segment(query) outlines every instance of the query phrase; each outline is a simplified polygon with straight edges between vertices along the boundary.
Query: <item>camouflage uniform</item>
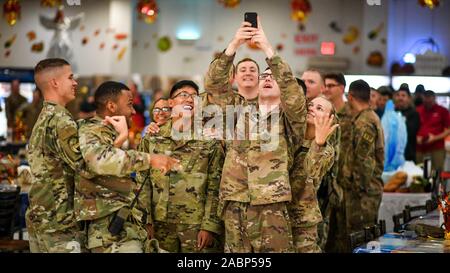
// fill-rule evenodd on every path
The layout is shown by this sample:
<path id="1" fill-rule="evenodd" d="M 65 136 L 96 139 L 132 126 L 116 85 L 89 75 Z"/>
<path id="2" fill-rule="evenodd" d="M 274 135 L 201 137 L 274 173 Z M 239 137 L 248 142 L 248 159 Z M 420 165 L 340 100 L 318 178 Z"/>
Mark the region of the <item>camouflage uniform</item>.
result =
<path id="1" fill-rule="evenodd" d="M 324 251 L 328 240 L 328 235 L 330 231 L 330 219 L 333 212 L 333 207 L 340 206 L 343 200 L 343 189 L 337 182 L 339 167 L 340 148 L 341 132 L 341 127 L 337 127 L 327 141 L 328 144 L 333 146 L 335 154 L 333 163 L 331 169 L 327 172 L 323 178 L 318 191 L 317 196 L 319 203 L 321 213 L 323 218 L 322 222 L 318 224 L 318 244 L 321 250 Z"/>
<path id="2" fill-rule="evenodd" d="M 80 251 L 84 246 L 84 239 L 74 215 L 74 200 L 75 173 L 83 170 L 83 161 L 79 150 L 77 126 L 70 113 L 62 106 L 46 101 L 35 125 L 28 146 L 28 161 L 30 165 L 32 177 L 32 185 L 29 192 L 30 205 L 26 213 L 26 220 L 33 252 L 65 252 Z"/>
<path id="3" fill-rule="evenodd" d="M 274 132 L 278 134 L 279 142 L 274 150 L 261 150 L 262 146 L 270 142 L 262 139 L 262 134 L 257 136 L 257 140 L 250 140 L 247 133 L 237 129 L 234 140 L 227 142 L 227 150 L 220 187 L 221 213 L 225 209 L 223 216 L 225 223 L 227 252 L 294 252 L 289 216 L 287 212 L 287 204 L 292 198 L 291 186 L 289 180 L 289 170 L 292 165 L 294 153 L 304 136 L 306 120 L 306 106 L 303 92 L 293 76 L 291 69 L 280 56 L 276 55 L 266 60 L 281 91 L 281 107 L 279 114 L 273 111 L 268 116 L 262 116 L 258 121 L 268 121 L 275 118 L 280 118 L 273 128 L 268 128 L 267 132 Z M 220 105 L 224 112 L 227 105 L 238 106 L 248 106 L 250 103 L 237 93 L 233 92 L 229 83 L 229 71 L 235 56 L 228 57 L 223 53 L 211 63 L 205 81 L 205 90 L 212 95 L 214 104 Z M 244 123 L 246 129 L 250 123 L 250 115 L 239 114 L 234 118 L 235 124 Z M 267 225 L 266 233 L 256 233 L 247 227 L 256 227 Z M 244 136 L 244 140 L 238 140 L 237 136 Z"/>
<path id="4" fill-rule="evenodd" d="M 346 149 L 347 153 L 343 154 L 339 172 L 339 182 L 344 190 L 344 200 L 343 204 L 340 208 L 336 208 L 336 232 L 333 244 L 327 244 L 331 252 L 348 252 L 352 251 L 349 246 L 348 235 L 352 232 L 361 230 L 367 225 L 372 225 L 376 223 L 383 189 L 383 183 L 381 179 L 384 163 L 384 137 L 380 121 L 377 115 L 371 109 L 365 109 L 352 118 L 350 130 L 348 128 L 342 129 L 351 131 L 349 136 L 348 131 L 344 133 L 341 142 L 341 148 Z"/>
<path id="5" fill-rule="evenodd" d="M 152 170 L 148 172 L 139 172 L 137 181 L 144 181 L 146 175 L 150 175 L 150 182 L 146 188 L 146 194 L 142 195 L 143 203 L 150 201 L 151 203 L 147 205 L 147 223 L 153 223 L 156 238 L 159 242 L 160 247 L 170 252 L 197 252 L 197 235 L 200 230 L 205 230 L 213 233 L 215 243 L 213 247 L 205 248 L 200 252 L 223 252 L 223 245 L 221 248 L 219 235 L 223 234 L 223 224 L 217 213 L 219 201 L 219 185 L 224 156 L 223 149 L 219 142 L 215 140 L 205 141 L 193 139 L 187 140 L 174 140 L 171 136 L 172 122 L 171 120 L 161 127 L 160 133 L 156 136 L 145 135 L 138 147 L 138 151 L 160 154 L 169 153 L 173 157 L 180 160 L 182 171 L 172 172 L 163 176 L 159 170 Z"/>
<path id="6" fill-rule="evenodd" d="M 327 234 L 327 224 L 318 224 L 323 223 L 323 218 L 321 210 L 322 207 L 328 207 L 324 203 L 328 201 L 329 195 L 336 193 L 333 190 L 336 185 L 331 180 L 330 184 L 326 184 L 326 193 L 320 201 L 322 206 L 319 206 L 319 202 L 317 195 L 319 187 L 324 187 L 321 183 L 326 175 L 333 176 L 332 167 L 337 165 L 336 159 L 338 150 L 335 149 L 336 135 L 339 136 L 339 130 L 327 139 L 326 145 L 320 147 L 312 140 L 305 140 L 297 153 L 290 175 L 293 195 L 293 199 L 288 208 L 292 219 L 294 242 L 298 253 L 321 252 L 318 240 L 318 225 L 319 225 L 321 234 Z"/>
<path id="7" fill-rule="evenodd" d="M 149 154 L 129 150 L 125 151 L 114 147 L 114 141 L 119 135 L 111 125 L 102 125 L 103 118 L 96 116 L 87 120 L 80 120 L 79 129 L 80 149 L 88 170 L 96 176 L 88 180 L 81 177 L 76 184 L 75 208 L 78 221 L 85 221 L 87 229 L 87 248 L 92 252 L 143 252 L 143 244 L 147 236 L 143 221 L 143 213 L 138 205 L 134 207 L 123 228 L 119 235 L 113 237 L 108 230 L 108 226 L 113 216 L 119 209 L 129 206 L 134 198 L 137 185 L 130 177 L 131 173 L 149 169 Z"/>

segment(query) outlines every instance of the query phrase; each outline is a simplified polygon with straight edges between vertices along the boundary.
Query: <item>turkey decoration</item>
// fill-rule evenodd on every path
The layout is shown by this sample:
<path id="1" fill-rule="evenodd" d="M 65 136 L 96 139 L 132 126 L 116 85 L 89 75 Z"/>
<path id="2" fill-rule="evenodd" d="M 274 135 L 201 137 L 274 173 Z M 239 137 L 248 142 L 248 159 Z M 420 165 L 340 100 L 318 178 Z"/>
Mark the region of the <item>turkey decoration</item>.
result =
<path id="1" fill-rule="evenodd" d="M 432 10 L 433 9 L 439 6 L 441 1 L 439 0 L 419 0 L 419 4 L 423 7 L 427 7 Z"/>
<path id="2" fill-rule="evenodd" d="M 138 14 L 139 19 L 143 20 L 145 23 L 150 24 L 154 23 L 156 20 L 159 12 L 157 4 L 155 0 L 140 0 L 137 5 L 136 7 Z"/>
<path id="3" fill-rule="evenodd" d="M 10 26 L 14 26 L 20 18 L 21 12 L 21 6 L 18 0 L 8 0 L 4 3 L 3 8 L 3 14 L 7 22 Z"/>
<path id="4" fill-rule="evenodd" d="M 307 17 L 312 10 L 311 4 L 310 4 L 309 0 L 292 0 L 291 5 L 292 13 L 291 11 L 291 16 L 292 20 L 302 23 L 306 22 L 307 18 Z"/>
<path id="5" fill-rule="evenodd" d="M 240 3 L 242 1 L 238 0 L 219 0 L 218 2 L 222 4 L 225 8 L 233 8 L 237 7 Z"/>

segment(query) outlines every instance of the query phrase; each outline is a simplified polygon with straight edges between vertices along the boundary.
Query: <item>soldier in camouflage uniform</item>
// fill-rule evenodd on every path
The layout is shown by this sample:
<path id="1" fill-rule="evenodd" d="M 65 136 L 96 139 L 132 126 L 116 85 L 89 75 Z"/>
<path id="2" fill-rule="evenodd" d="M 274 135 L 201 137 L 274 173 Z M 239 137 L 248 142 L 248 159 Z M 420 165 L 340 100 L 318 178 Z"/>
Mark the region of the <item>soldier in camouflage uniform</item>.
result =
<path id="1" fill-rule="evenodd" d="M 137 186 L 131 178 L 130 173 L 147 170 L 151 167 L 159 169 L 164 173 L 172 168 L 178 161 L 164 155 L 156 155 L 118 148 L 128 139 L 128 129 L 131 123 L 131 115 L 135 113 L 131 92 L 127 86 L 116 82 L 105 82 L 98 87 L 94 96 L 98 114 L 89 120 L 82 120 L 79 126 L 79 133 L 80 149 L 88 170 L 96 176 L 90 179 L 80 178 L 76 185 L 75 208 L 78 220 L 84 222 L 87 230 L 87 248 L 92 252 L 98 253 L 127 252 L 143 252 L 147 234 L 145 227 L 145 210 L 138 205 L 133 208 L 122 229 L 119 234 L 115 236 L 110 233 L 108 227 L 116 213 L 123 208 L 129 208 L 132 201 L 135 197 Z"/>
<path id="2" fill-rule="evenodd" d="M 66 61 L 61 59 L 46 59 L 38 63 L 35 68 L 35 81 L 38 87 L 42 92 L 45 101 L 41 112 L 32 132 L 28 146 L 28 161 L 30 165 L 32 177 L 32 184 L 29 194 L 30 205 L 26 213 L 26 219 L 29 236 L 31 252 L 80 252 L 84 247 L 84 238 L 75 219 L 73 197 L 74 199 L 75 173 L 83 171 L 83 161 L 79 150 L 77 125 L 65 105 L 75 98 L 77 83 L 74 79 L 70 64 Z"/>
<path id="3" fill-rule="evenodd" d="M 348 152 L 344 155 L 340 168 L 339 182 L 342 186 L 344 190 L 344 204 L 339 215 L 343 215 L 337 220 L 338 230 L 337 239 L 334 243 L 334 251 L 339 252 L 349 252 L 351 251 L 348 239 L 348 235 L 353 232 L 362 230 L 365 226 L 369 226 L 376 223 L 383 190 L 383 183 L 381 179 L 384 163 L 384 138 L 382 129 L 379 118 L 374 111 L 370 109 L 369 105 L 370 95 L 370 88 L 368 84 L 361 80 L 351 83 L 349 90 L 348 102 L 352 115 L 350 135 L 343 136 L 342 143 L 350 143 L 351 145 L 345 147 Z"/>
<path id="4" fill-rule="evenodd" d="M 293 195 L 292 201 L 288 207 L 292 221 L 294 241 L 298 253 L 322 252 L 318 240 L 318 226 L 323 219 L 321 211 L 321 207 L 329 207 L 325 202 L 329 202 L 329 197 L 333 196 L 335 189 L 340 190 L 334 184 L 326 185 L 327 192 L 323 194 L 326 198 L 321 199 L 320 207 L 317 195 L 318 191 L 324 182 L 325 177 L 337 164 L 338 151 L 335 150 L 335 132 L 338 127 L 337 121 L 334 117 L 334 108 L 330 101 L 320 96 L 311 100 L 308 104 L 307 126 L 305 138 L 295 158 L 294 166 L 292 167 L 290 176 Z M 339 129 L 337 134 L 339 137 Z M 330 183 L 334 183 L 331 179 Z"/>
<path id="5" fill-rule="evenodd" d="M 141 152 L 158 153 L 170 153 L 172 157 L 179 159 L 183 170 L 164 175 L 157 171 L 141 172 L 138 176 L 138 181 L 143 181 L 145 176 L 150 175 L 150 182 L 147 189 L 149 197 L 145 196 L 145 200 L 151 200 L 148 219 L 153 222 L 154 236 L 159 242 L 161 248 L 171 252 L 180 252 L 184 253 L 195 252 L 223 252 L 223 246 L 219 235 L 223 234 L 223 223 L 217 215 L 217 211 L 219 200 L 219 185 L 224 156 L 223 150 L 219 140 L 199 140 L 194 138 L 193 125 L 194 99 L 198 93 L 198 87 L 193 81 L 180 81 L 171 89 L 169 103 L 173 110 L 173 118 L 161 127 L 158 135 L 154 136 L 147 134 L 142 140 L 138 148 Z M 180 108 L 188 109 L 191 122 L 188 126 L 189 139 L 178 139 L 171 132 L 181 130 L 177 126 L 180 121 L 179 112 Z"/>
<path id="6" fill-rule="evenodd" d="M 289 182 L 289 170 L 292 165 L 294 152 L 303 138 L 305 130 L 306 116 L 306 108 L 304 94 L 293 75 L 289 66 L 277 55 L 273 51 L 262 29 L 260 21 L 257 29 L 252 28 L 249 23 L 244 22 L 225 52 L 219 55 L 211 64 L 205 80 L 205 89 L 213 98 L 213 103 L 217 104 L 225 111 L 227 105 L 238 106 L 247 106 L 255 103 L 260 110 L 258 116 L 240 114 L 234 119 L 236 124 L 243 122 L 247 127 L 250 123 L 249 119 L 253 118 L 262 121 L 277 120 L 275 124 L 266 131 L 270 134 L 277 134 L 279 142 L 272 150 L 263 149 L 264 145 L 272 143 L 263 139 L 263 134 L 259 134 L 256 140 L 250 139 L 248 134 L 236 129 L 234 139 L 227 142 L 227 152 L 223 169 L 220 190 L 221 209 L 219 211 L 225 222 L 225 252 L 295 252 L 291 229 L 291 223 L 287 207 L 292 198 L 291 186 Z M 236 51 L 248 38 L 265 52 L 269 69 L 260 75 L 259 90 L 259 96 L 256 102 L 249 101 L 239 94 L 233 92 L 228 81 L 228 76 Z M 236 136 L 244 136 L 244 139 L 236 139 Z M 270 109 L 264 113 L 263 109 Z"/>

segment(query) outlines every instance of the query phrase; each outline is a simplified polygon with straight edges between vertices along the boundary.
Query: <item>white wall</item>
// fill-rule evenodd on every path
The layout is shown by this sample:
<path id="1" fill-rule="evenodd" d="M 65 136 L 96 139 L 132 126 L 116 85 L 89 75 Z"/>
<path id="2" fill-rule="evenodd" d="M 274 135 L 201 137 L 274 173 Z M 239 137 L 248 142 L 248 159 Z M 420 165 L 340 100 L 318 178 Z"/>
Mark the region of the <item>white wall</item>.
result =
<path id="1" fill-rule="evenodd" d="M 22 7 L 22 11 L 21 20 L 13 27 L 9 26 L 3 18 L 0 19 L 0 42 L 2 46 L 0 58 L 0 65 L 4 66 L 33 68 L 38 61 L 46 57 L 46 53 L 49 47 L 53 32 L 45 29 L 39 22 L 39 13 L 54 19 L 56 9 L 42 8 L 39 1 L 21 1 Z M 83 0 L 81 6 L 66 6 L 64 11 L 66 16 L 70 17 L 85 11 L 85 19 L 83 23 L 85 27 L 84 31 L 77 29 L 71 34 L 74 47 L 75 55 L 81 75 L 103 74 L 110 74 L 111 70 L 110 61 L 112 49 L 113 34 L 106 34 L 109 20 L 109 0 Z M 5 58 L 4 54 L 6 50 L 3 48 L 4 42 L 17 33 L 17 38 L 11 49 L 11 54 L 9 58 Z M 45 47 L 43 53 L 31 53 L 31 44 L 39 41 L 44 41 Z M 30 31 L 36 31 L 37 37 L 35 41 L 29 42 L 26 34 Z M 89 43 L 83 47 L 81 42 L 84 36 L 89 36 Z M 104 41 L 106 45 L 105 49 L 99 51 L 99 44 Z M 100 34 L 96 37 L 93 35 L 96 29 L 101 29 Z"/>

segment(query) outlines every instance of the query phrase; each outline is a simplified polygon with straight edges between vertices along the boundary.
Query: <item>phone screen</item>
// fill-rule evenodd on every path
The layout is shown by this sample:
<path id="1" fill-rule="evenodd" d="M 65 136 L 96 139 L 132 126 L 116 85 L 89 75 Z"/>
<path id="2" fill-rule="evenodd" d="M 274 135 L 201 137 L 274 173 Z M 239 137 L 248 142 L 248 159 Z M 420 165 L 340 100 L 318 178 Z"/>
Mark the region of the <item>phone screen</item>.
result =
<path id="1" fill-rule="evenodd" d="M 245 13 L 244 17 L 244 21 L 249 22 L 253 25 L 251 26 L 255 28 L 259 27 L 257 25 L 257 13 L 255 12 L 249 12 Z"/>

